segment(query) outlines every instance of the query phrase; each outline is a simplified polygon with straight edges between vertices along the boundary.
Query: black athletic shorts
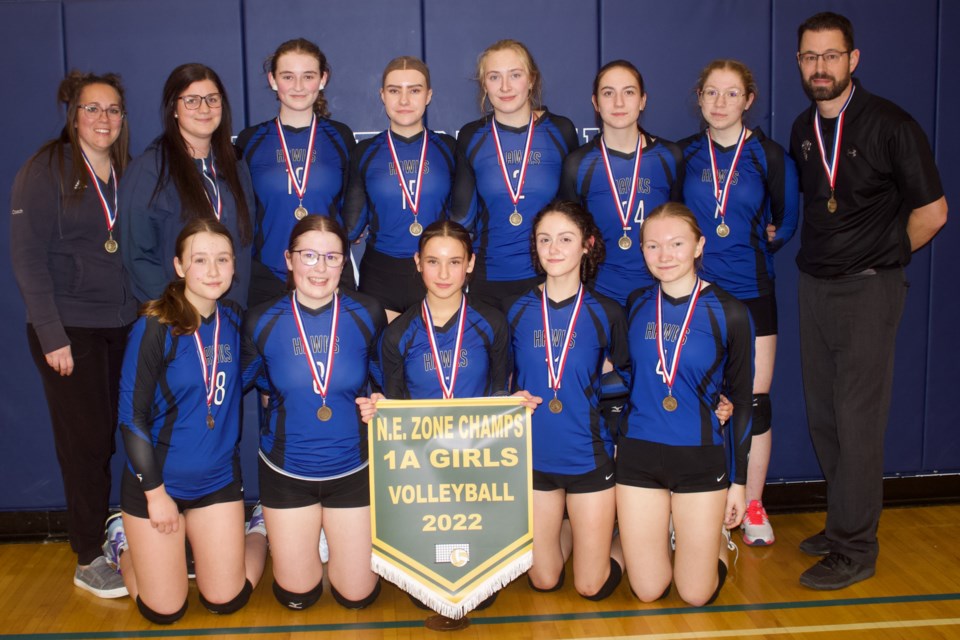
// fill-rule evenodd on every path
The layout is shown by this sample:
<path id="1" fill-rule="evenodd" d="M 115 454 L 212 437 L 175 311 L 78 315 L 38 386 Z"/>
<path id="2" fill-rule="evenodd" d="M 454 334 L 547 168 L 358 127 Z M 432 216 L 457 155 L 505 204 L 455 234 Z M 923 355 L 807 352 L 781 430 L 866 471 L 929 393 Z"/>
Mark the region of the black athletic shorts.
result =
<path id="1" fill-rule="evenodd" d="M 524 293 L 534 286 L 544 281 L 544 277 L 537 277 L 512 281 L 495 281 L 485 280 L 475 275 L 470 281 L 468 292 L 471 300 L 477 300 L 501 311 L 505 314 L 510 310 L 504 306 L 510 301 Z"/>
<path id="2" fill-rule="evenodd" d="M 360 292 L 369 295 L 379 301 L 385 310 L 402 313 L 412 306 L 419 305 L 426 295 L 426 290 L 413 258 L 402 259 L 393 257 L 375 250 L 366 249 L 360 264 Z"/>
<path id="3" fill-rule="evenodd" d="M 278 509 L 298 508 L 319 504 L 325 508 L 352 508 L 369 506 L 369 470 L 367 466 L 346 476 L 324 480 L 308 480 L 291 477 L 278 472 L 259 457 L 259 473 L 260 499 L 262 505 L 267 508 Z"/>
<path id="4" fill-rule="evenodd" d="M 121 507 L 124 512 L 133 516 L 147 519 L 149 516 L 147 499 L 144 492 L 141 488 L 140 483 L 128 468 L 124 469 L 121 481 Z M 237 480 L 224 487 L 204 496 L 194 499 L 180 499 L 171 496 L 177 506 L 180 513 L 190 509 L 195 509 L 221 503 L 225 503 L 243 500 L 243 489 L 241 480 Z"/>
<path id="5" fill-rule="evenodd" d="M 573 475 L 549 473 L 533 470 L 533 489 L 540 491 L 550 491 L 561 489 L 570 494 L 592 493 L 602 491 L 614 487 L 616 482 L 615 475 L 615 467 L 613 461 L 609 461 L 598 469 L 586 473 Z"/>
<path id="6" fill-rule="evenodd" d="M 778 331 L 778 320 L 776 299 L 774 294 L 751 299 L 741 300 L 748 308 L 754 323 L 757 337 L 777 335 Z"/>
<path id="7" fill-rule="evenodd" d="M 723 446 L 674 446 L 630 438 L 621 438 L 618 445 L 617 462 L 617 484 L 656 489 L 667 489 L 675 493 L 691 493 L 716 491 L 728 488 L 730 481 L 727 471 L 725 450 Z"/>

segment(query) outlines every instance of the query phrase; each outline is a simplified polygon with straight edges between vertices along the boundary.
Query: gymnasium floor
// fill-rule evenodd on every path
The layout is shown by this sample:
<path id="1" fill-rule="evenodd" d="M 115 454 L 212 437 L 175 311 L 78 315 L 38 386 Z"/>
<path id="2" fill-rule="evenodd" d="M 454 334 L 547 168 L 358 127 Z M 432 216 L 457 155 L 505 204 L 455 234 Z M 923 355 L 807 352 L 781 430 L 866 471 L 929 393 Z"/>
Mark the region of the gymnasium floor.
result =
<path id="1" fill-rule="evenodd" d="M 462 639 L 487 638 L 643 638 L 653 640 L 700 638 L 767 638 L 801 640 L 960 639 L 960 505 L 885 510 L 881 525 L 881 556 L 875 578 L 837 592 L 815 592 L 799 586 L 798 575 L 814 561 L 797 550 L 800 539 L 822 528 L 823 513 L 779 515 L 772 518 L 778 540 L 772 547 L 755 549 L 740 545 L 739 560 L 716 604 L 702 609 L 686 608 L 675 594 L 660 602 L 645 606 L 632 597 L 625 581 L 607 601 L 595 603 L 578 598 L 570 581 L 556 594 L 535 594 L 521 577 L 502 592 L 493 608 L 471 615 L 469 628 L 446 635 L 423 628 L 424 613 L 413 606 L 402 591 L 386 584 L 378 601 L 369 609 L 355 613 L 339 607 L 327 593 L 314 608 L 300 613 L 280 608 L 269 589 L 269 570 L 244 610 L 226 618 L 207 613 L 198 602 L 195 587 L 191 586 L 189 609 L 182 621 L 165 628 L 143 621 L 130 599 L 101 600 L 72 586 L 73 557 L 66 543 L 0 545 L 0 636 L 27 639 L 168 638 L 347 638 L 351 640 L 447 637 Z"/>

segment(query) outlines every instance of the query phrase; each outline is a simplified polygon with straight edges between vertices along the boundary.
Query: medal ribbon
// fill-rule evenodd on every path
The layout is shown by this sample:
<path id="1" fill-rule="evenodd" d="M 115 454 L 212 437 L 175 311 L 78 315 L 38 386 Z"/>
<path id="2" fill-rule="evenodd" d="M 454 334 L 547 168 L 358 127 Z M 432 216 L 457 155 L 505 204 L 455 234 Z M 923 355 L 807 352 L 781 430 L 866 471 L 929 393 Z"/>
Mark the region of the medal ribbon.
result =
<path id="1" fill-rule="evenodd" d="M 726 180 L 722 188 L 721 183 L 715 149 L 708 129 L 706 132 L 706 136 L 710 153 L 711 169 L 715 199 L 716 203 L 715 218 L 719 217 L 724 218 L 729 195 L 733 180 L 734 173 L 739 160 L 746 135 L 746 129 L 743 125 L 741 130 L 730 167 L 727 173 Z"/>
<path id="2" fill-rule="evenodd" d="M 220 320 L 219 311 L 219 304 L 215 309 L 215 321 L 212 365 L 209 369 L 209 378 L 208 375 L 208 367 L 203 345 L 200 335 L 200 330 L 199 326 L 194 333 L 195 343 L 200 363 L 206 391 L 206 402 L 208 410 L 208 416 L 211 412 L 211 407 L 216 390 L 215 381 L 218 369 Z"/>
<path id="3" fill-rule="evenodd" d="M 835 186 L 837 173 L 839 152 L 841 144 L 845 110 L 846 110 L 854 94 L 856 86 L 852 85 L 850 94 L 841 109 L 837 119 L 836 130 L 832 147 L 831 161 L 827 161 L 820 120 L 819 111 L 814 108 L 814 118 L 815 122 L 814 131 L 817 142 L 821 160 L 829 181 L 831 192 L 835 191 Z"/>
<path id="4" fill-rule="evenodd" d="M 402 167 L 389 128 L 386 133 L 389 148 L 394 165 L 396 169 L 397 178 L 402 192 L 407 203 L 416 218 L 417 217 L 422 186 L 422 181 L 428 144 L 428 137 L 426 129 L 424 129 L 416 181 L 416 190 L 415 194 L 411 194 L 407 187 L 404 179 Z"/>
<path id="5" fill-rule="evenodd" d="M 329 344 L 325 369 L 326 373 L 325 377 L 321 379 L 315 360 L 314 360 L 302 318 L 296 298 L 296 290 L 291 295 L 291 306 L 305 356 L 311 373 L 319 391 L 324 405 L 325 403 L 333 366 L 339 316 L 339 298 L 335 291 L 333 296 L 332 309 L 332 315 Z"/>
<path id="6" fill-rule="evenodd" d="M 511 200 L 516 210 L 521 197 L 529 160 L 535 126 L 533 114 L 531 113 L 525 145 L 521 168 L 518 180 L 518 185 L 516 191 L 513 188 L 511 180 L 508 173 L 504 156 L 496 124 L 495 118 L 491 116 L 491 127 L 498 156 L 498 160 L 501 170 L 504 182 L 509 192 Z"/>
<path id="7" fill-rule="evenodd" d="M 684 344 L 686 335 L 700 292 L 700 281 L 699 276 L 691 293 L 686 312 L 678 337 L 673 359 L 668 371 L 665 348 L 663 342 L 662 300 L 663 296 L 662 288 L 658 287 L 658 294 L 656 310 L 657 346 L 660 365 L 666 380 L 670 395 L 672 395 L 672 389 L 676 376 L 682 348 Z"/>
<path id="8" fill-rule="evenodd" d="M 548 384 L 555 392 L 559 390 L 571 341 L 574 328 L 582 306 L 583 294 L 583 286 L 581 282 L 578 290 L 562 346 L 557 366 L 555 371 L 552 344 L 552 335 L 549 321 L 548 298 L 545 283 L 542 294 L 542 310 L 548 368 Z"/>
<path id="9" fill-rule="evenodd" d="M 638 139 L 630 190 L 630 194 L 626 208 L 624 209 L 617 187 L 605 142 L 601 135 L 600 146 L 610 189 L 622 223 L 624 234 L 631 228 L 629 225 L 633 216 L 637 193 L 642 156 L 642 148 L 643 136 L 642 131 Z"/>
<path id="10" fill-rule="evenodd" d="M 112 211 L 100 186 L 100 182 L 96 174 L 85 153 L 81 150 L 83 160 L 91 180 L 96 189 L 100 201 L 104 212 L 108 233 L 112 233 L 112 230 L 116 222 L 118 209 L 117 192 L 118 188 L 116 175 L 112 163 L 110 169 L 110 179 L 113 185 L 114 192 L 113 197 L 113 208 Z"/>
<path id="11" fill-rule="evenodd" d="M 304 164 L 302 181 L 298 182 L 292 163 L 279 115 L 275 120 L 275 123 L 281 144 L 281 148 L 289 176 L 294 190 L 302 205 L 302 201 L 306 192 L 310 171 L 317 125 L 316 113 L 314 114 L 311 121 L 309 139 Z"/>
<path id="12" fill-rule="evenodd" d="M 222 212 L 222 199 L 220 193 L 220 189 L 217 182 L 217 176 L 212 153 L 211 154 L 210 170 L 212 177 L 207 172 L 207 167 L 205 159 L 201 159 L 202 163 L 202 176 L 211 184 L 216 201 L 215 205 L 212 201 L 208 192 L 204 190 L 206 195 L 211 204 L 214 214 L 219 222 L 221 218 Z"/>
<path id="13" fill-rule="evenodd" d="M 449 385 L 445 384 L 438 345 L 431 314 L 426 299 L 422 303 L 422 314 L 436 368 L 437 377 L 442 389 L 444 399 L 454 398 L 454 391 L 459 367 L 460 353 L 464 331 L 466 315 L 466 297 L 463 295 L 459 315 L 455 344 L 452 359 L 450 381 Z"/>

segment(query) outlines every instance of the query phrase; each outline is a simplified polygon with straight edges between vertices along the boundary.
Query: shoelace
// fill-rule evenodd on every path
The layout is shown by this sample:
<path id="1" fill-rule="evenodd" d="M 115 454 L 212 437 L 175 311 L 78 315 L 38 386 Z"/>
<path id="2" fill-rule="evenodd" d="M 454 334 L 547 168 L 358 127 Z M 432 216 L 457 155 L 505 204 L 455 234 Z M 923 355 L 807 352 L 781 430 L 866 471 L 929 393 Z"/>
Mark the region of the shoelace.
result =
<path id="1" fill-rule="evenodd" d="M 746 510 L 745 519 L 751 525 L 757 526 L 762 525 L 768 520 L 764 509 L 762 505 L 759 501 L 751 501 L 748 505 Z"/>

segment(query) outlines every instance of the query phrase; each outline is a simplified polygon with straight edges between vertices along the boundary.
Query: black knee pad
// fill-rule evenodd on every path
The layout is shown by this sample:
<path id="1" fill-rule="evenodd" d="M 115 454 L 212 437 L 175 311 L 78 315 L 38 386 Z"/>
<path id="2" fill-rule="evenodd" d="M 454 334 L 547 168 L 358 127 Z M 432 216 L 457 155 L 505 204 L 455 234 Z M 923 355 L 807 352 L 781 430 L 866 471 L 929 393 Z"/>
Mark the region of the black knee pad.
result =
<path id="1" fill-rule="evenodd" d="M 620 583 L 623 574 L 620 565 L 611 556 L 610 561 L 610 571 L 607 580 L 595 594 L 587 596 L 581 596 L 592 601 L 599 601 L 609 597 Z"/>
<path id="2" fill-rule="evenodd" d="M 753 397 L 753 408 L 752 427 L 751 436 L 762 435 L 770 430 L 772 422 L 772 406 L 769 394 L 766 393 L 762 394 L 755 394 Z"/>
<path id="3" fill-rule="evenodd" d="M 723 586 L 728 572 L 727 566 L 720 560 L 718 560 L 718 584 L 715 591 L 710 598 L 705 604 L 704 606 L 712 604 L 718 597 Z"/>
<path id="4" fill-rule="evenodd" d="M 274 579 L 273 586 L 273 592 L 278 602 L 287 607 L 294 610 L 304 610 L 315 604 L 321 597 L 323 590 L 323 585 L 322 580 L 311 590 L 305 593 L 294 593 L 283 589 Z"/>
<path id="5" fill-rule="evenodd" d="M 199 594 L 199 599 L 202 605 L 208 609 L 211 613 L 218 614 L 231 614 L 243 608 L 247 603 L 253 590 L 253 586 L 249 580 L 245 580 L 245 584 L 239 593 L 231 600 L 225 603 L 213 603 L 207 600 L 201 592 Z"/>
<path id="6" fill-rule="evenodd" d="M 418 598 L 412 594 L 408 592 L 407 595 L 411 602 L 418 608 L 424 610 L 431 611 L 432 609 Z"/>
<path id="7" fill-rule="evenodd" d="M 545 588 L 539 588 L 534 585 L 530 579 L 528 574 L 527 578 L 530 588 L 538 592 L 544 593 L 553 592 L 559 590 L 563 586 L 565 578 L 565 568 L 563 568 L 560 573 L 558 579 L 556 583 L 553 587 Z"/>
<path id="8" fill-rule="evenodd" d="M 379 578 L 374 588 L 368 596 L 360 600 L 349 600 L 337 591 L 335 587 L 331 584 L 331 593 L 336 602 L 348 609 L 362 609 L 372 604 L 377 598 L 381 591 L 381 583 Z"/>
<path id="9" fill-rule="evenodd" d="M 493 605 L 496 600 L 498 596 L 499 592 L 496 592 L 481 602 L 475 607 L 474 611 L 481 611 L 486 609 Z"/>
<path id="10" fill-rule="evenodd" d="M 177 621 L 183 617 L 187 609 L 188 603 L 186 599 L 179 611 L 170 614 L 162 614 L 153 610 L 143 602 L 138 594 L 136 601 L 137 606 L 142 616 L 151 622 L 157 624 L 168 625 Z"/>

